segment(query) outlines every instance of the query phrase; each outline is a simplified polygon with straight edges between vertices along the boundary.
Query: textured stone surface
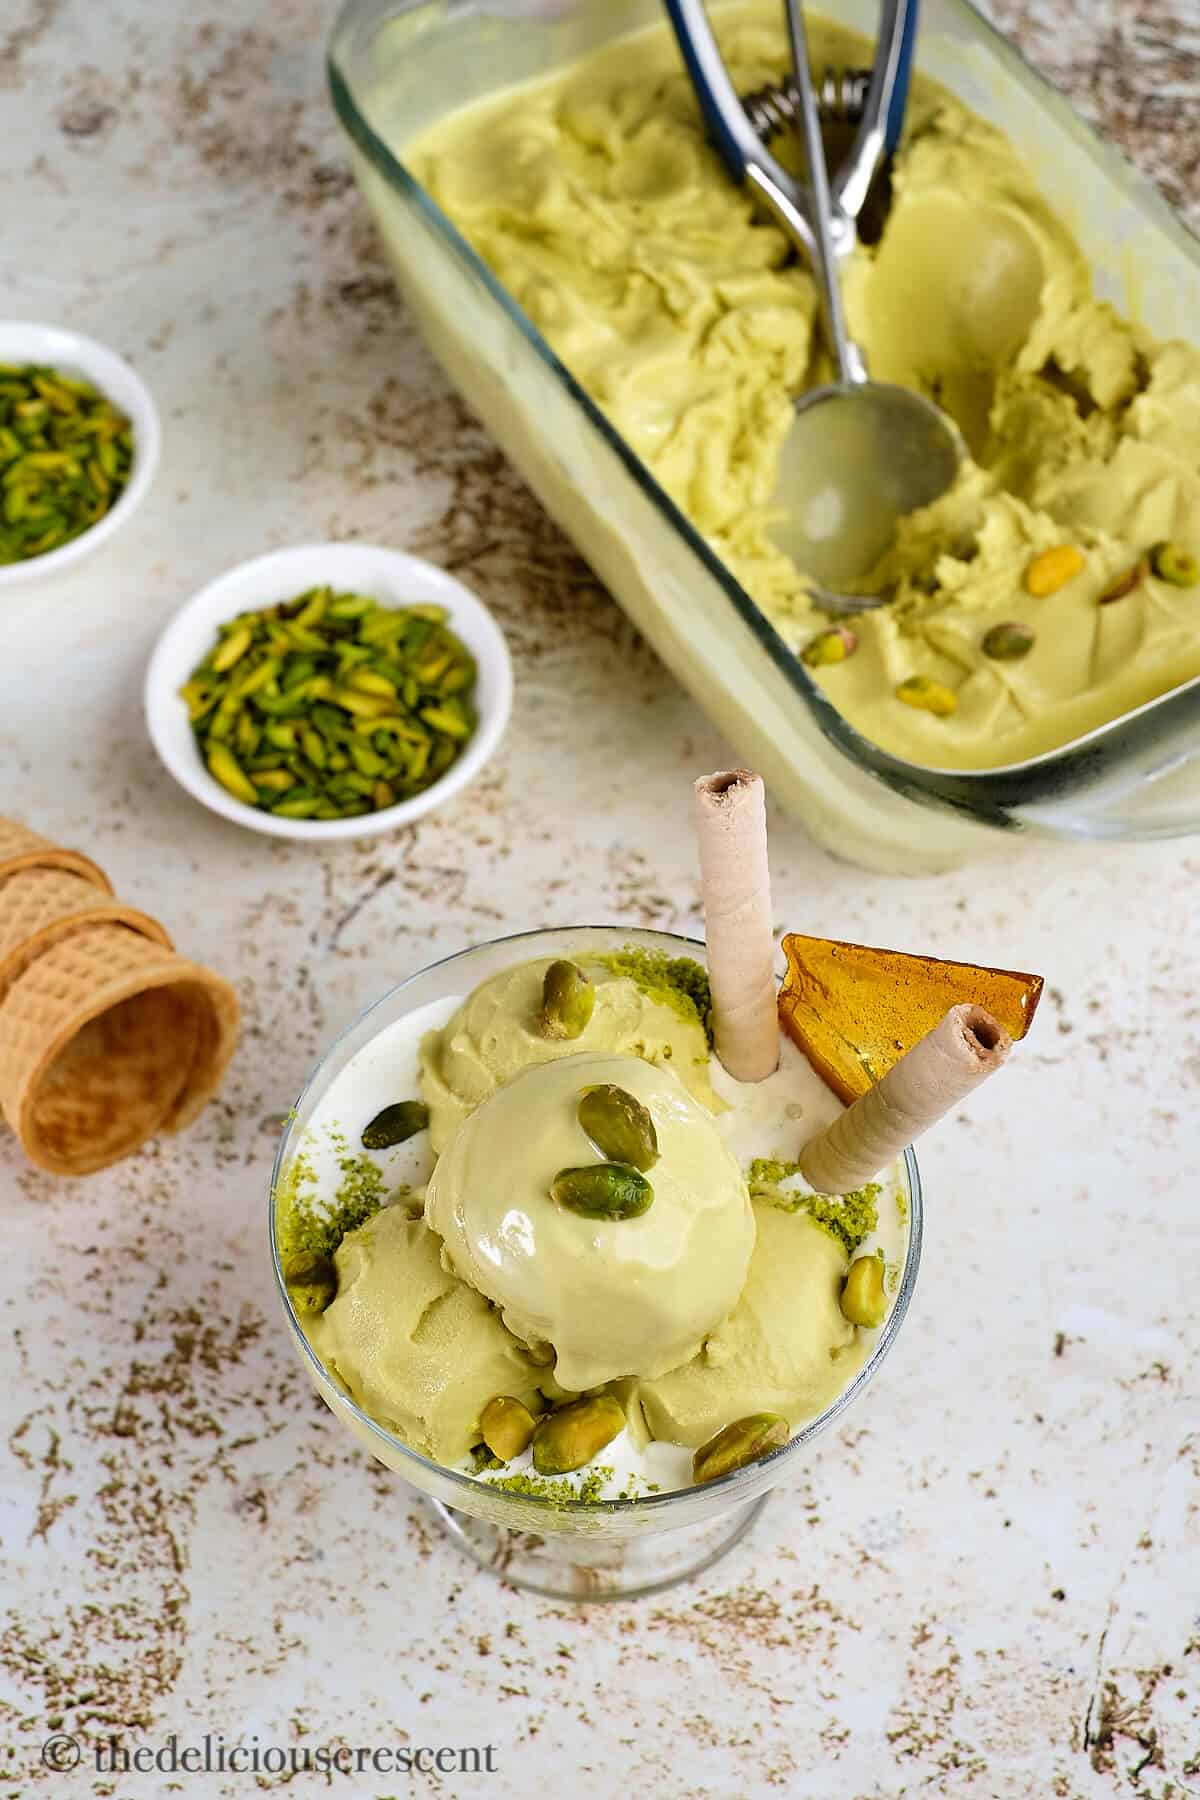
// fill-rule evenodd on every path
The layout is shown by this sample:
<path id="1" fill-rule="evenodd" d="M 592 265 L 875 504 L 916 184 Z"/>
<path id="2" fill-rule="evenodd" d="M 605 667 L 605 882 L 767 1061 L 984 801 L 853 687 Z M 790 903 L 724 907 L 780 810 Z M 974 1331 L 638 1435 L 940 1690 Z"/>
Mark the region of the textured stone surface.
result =
<path id="1" fill-rule="evenodd" d="M 10 0 L 0 21 L 0 102 L 6 122 L 0 315 L 65 318 L 131 354 L 161 400 L 166 451 L 153 501 L 114 544 L 52 587 L 5 594 L 0 612 L 0 807 L 97 855 L 129 902 L 161 915 L 182 948 L 234 977 L 247 1004 L 247 1037 L 221 1098 L 192 1132 L 78 1186 L 41 1177 L 0 1141 L 8 1358 L 0 1503 L 8 1609 L 0 1630 L 0 1794 L 252 1794 L 255 1777 L 59 1774 L 38 1768 L 38 1745 L 54 1730 L 159 1745 L 168 1733 L 283 1744 L 494 1745 L 489 1793 L 690 1796 L 1180 1796 L 1200 1791 L 1196 1124 L 1200 1079 L 1195 843 L 1079 849 L 1015 845 L 1004 863 L 927 883 L 868 878 L 823 856 L 787 821 L 773 820 L 776 921 L 785 926 L 1045 970 L 1052 988 L 1033 1036 L 1003 1077 L 929 1143 L 927 1260 L 908 1327 L 876 1387 L 726 1563 L 699 1585 L 613 1609 L 577 1613 L 502 1589 L 447 1547 L 410 1491 L 358 1452 L 312 1396 L 283 1336 L 265 1254 L 263 1212 L 276 1125 L 318 1052 L 366 1000 L 433 956 L 506 929 L 586 918 L 696 929 L 698 896 L 685 818 L 689 781 L 730 751 L 649 654 L 445 387 L 404 321 L 346 172 L 319 70 L 330 8 L 313 0 L 213 0 L 199 9 L 142 1 Z M 160 625 L 201 581 L 260 548 L 335 533 L 404 544 L 460 571 L 498 612 L 517 658 L 518 706 L 503 754 L 462 800 L 394 839 L 324 851 L 268 843 L 207 816 L 179 794 L 148 749 L 140 721 L 140 673 Z M 1195 218 L 1200 207 L 1200 26 L 1192 0 L 1005 0 L 997 22 Z M 336 1790 L 380 1798 L 423 1786 L 364 1774 Z M 430 1793 L 483 1792 L 485 1779 L 429 1775 Z"/>

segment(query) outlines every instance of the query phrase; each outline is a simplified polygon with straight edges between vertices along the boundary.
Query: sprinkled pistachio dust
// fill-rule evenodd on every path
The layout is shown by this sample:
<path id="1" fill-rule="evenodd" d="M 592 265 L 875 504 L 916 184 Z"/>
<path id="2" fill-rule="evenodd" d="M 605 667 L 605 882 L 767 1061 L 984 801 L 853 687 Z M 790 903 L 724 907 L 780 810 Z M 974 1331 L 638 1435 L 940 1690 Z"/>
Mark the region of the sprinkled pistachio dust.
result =
<path id="1" fill-rule="evenodd" d="M 804 1211 L 819 1225 L 837 1239 L 850 1257 L 877 1227 L 880 1184 L 872 1183 L 839 1197 L 783 1190 L 783 1184 L 800 1172 L 798 1163 L 759 1158 L 751 1163 L 747 1176 L 752 1199 L 763 1200 L 787 1212 Z"/>
<path id="2" fill-rule="evenodd" d="M 700 1022 L 711 1049 L 713 1040 L 711 991 L 707 971 L 692 958 L 670 956 L 664 952 L 628 946 L 623 951 L 590 958 L 614 974 L 627 977 L 648 996 L 669 1006 L 683 1018 Z"/>
<path id="3" fill-rule="evenodd" d="M 631 1475 L 626 1484 L 617 1495 L 605 1494 L 604 1489 L 614 1478 L 615 1470 L 610 1464 L 590 1467 L 579 1483 L 563 1478 L 545 1478 L 531 1471 L 486 1480 L 488 1486 L 529 1497 L 546 1500 L 555 1506 L 576 1503 L 601 1506 L 616 1499 L 628 1500 L 659 1491 L 658 1483 L 648 1483 L 636 1474 Z M 485 1470 L 494 1465 L 483 1464 Z"/>
<path id="4" fill-rule="evenodd" d="M 278 1243 L 284 1259 L 300 1251 L 314 1251 L 331 1256 L 345 1235 L 369 1219 L 396 1190 L 389 1188 L 378 1165 L 368 1154 L 351 1151 L 343 1137 L 333 1136 L 341 1179 L 331 1201 L 320 1198 L 317 1176 L 309 1158 L 301 1151 L 293 1160 L 275 1192 Z"/>

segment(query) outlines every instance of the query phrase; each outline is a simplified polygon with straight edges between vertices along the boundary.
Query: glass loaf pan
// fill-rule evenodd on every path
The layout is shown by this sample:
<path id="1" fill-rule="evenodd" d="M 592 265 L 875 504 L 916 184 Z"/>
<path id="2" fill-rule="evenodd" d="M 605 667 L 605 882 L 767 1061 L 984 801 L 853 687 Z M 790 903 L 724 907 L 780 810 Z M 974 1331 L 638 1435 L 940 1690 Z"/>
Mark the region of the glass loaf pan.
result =
<path id="1" fill-rule="evenodd" d="M 1195 680 L 1048 755 L 980 774 L 938 771 L 902 761 L 878 749 L 846 724 L 772 626 L 563 366 L 542 336 L 407 169 L 396 150 L 445 114 L 501 88 L 553 72 L 615 37 L 664 19 L 654 0 L 347 0 L 331 38 L 330 77 L 335 106 L 352 143 L 356 176 L 382 233 L 402 291 L 433 353 L 540 499 L 674 673 L 786 806 L 831 850 L 871 868 L 918 873 L 950 867 L 997 848 L 1014 829 L 1085 840 L 1180 835 L 1200 829 L 1200 680 Z M 1200 316 L 1200 247 L 1162 201 L 963 0 L 925 0 L 918 66 L 1012 136 L 1093 263 L 1098 291 L 1161 336 L 1190 337 Z M 871 35 L 878 15 L 874 0 L 821 0 L 826 14 Z"/>

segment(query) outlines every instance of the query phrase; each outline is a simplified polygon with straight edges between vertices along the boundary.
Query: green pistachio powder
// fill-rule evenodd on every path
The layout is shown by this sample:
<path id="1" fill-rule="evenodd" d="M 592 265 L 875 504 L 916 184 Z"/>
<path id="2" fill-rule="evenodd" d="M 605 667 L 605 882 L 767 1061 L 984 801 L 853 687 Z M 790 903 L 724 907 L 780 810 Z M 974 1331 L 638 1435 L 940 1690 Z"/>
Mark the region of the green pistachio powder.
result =
<path id="1" fill-rule="evenodd" d="M 406 1190 L 388 1189 L 377 1163 L 366 1152 L 354 1152 L 341 1134 L 332 1133 L 341 1178 L 332 1202 L 321 1202 L 312 1161 L 298 1153 L 275 1192 L 279 1249 L 284 1260 L 303 1250 L 332 1255 L 345 1236 Z M 787 1192 L 784 1184 L 798 1173 L 799 1164 L 761 1158 L 752 1161 L 747 1179 L 752 1197 L 793 1213 L 803 1211 L 836 1239 L 850 1257 L 877 1226 L 880 1185 L 874 1182 L 841 1197 Z M 701 1025 L 712 1047 L 712 1001 L 707 971 L 692 959 L 633 947 L 595 959 L 614 974 L 629 977 L 642 992 Z M 579 1486 L 525 1472 L 491 1479 L 489 1485 L 556 1504 L 603 1504 L 603 1489 L 614 1473 L 609 1465 L 591 1469 Z M 481 1445 L 475 1453 L 476 1473 L 485 1474 L 504 1466 Z M 617 1498 L 628 1499 L 657 1488 L 634 1477 Z M 904 1195 L 895 1196 L 901 1222 L 908 1214 Z M 888 1264 L 888 1287 L 894 1289 L 898 1271 Z"/>

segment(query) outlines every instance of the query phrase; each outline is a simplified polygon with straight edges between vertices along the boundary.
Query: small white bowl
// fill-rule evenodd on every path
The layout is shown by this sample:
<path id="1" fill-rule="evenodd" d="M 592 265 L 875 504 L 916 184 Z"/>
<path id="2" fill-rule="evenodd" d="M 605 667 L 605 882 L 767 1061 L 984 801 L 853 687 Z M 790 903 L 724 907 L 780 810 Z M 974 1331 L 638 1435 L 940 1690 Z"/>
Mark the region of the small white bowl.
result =
<path id="1" fill-rule="evenodd" d="M 235 567 L 205 587 L 178 611 L 157 642 L 147 670 L 143 697 L 150 738 L 167 769 L 196 800 L 235 823 L 272 836 L 306 840 L 356 839 L 394 830 L 422 816 L 468 785 L 495 752 L 507 724 L 512 704 L 512 669 L 505 639 L 488 609 L 461 583 L 438 567 L 403 552 L 357 543 L 326 543 L 271 552 Z M 434 603 L 447 609 L 447 624 L 472 653 L 479 669 L 474 701 L 479 723 L 460 756 L 438 780 L 417 796 L 378 811 L 341 820 L 293 820 L 277 817 L 238 800 L 210 775 L 201 758 L 180 688 L 213 645 L 218 627 L 240 613 L 288 601 L 321 584 L 370 596 L 386 606 Z"/>
<path id="2" fill-rule="evenodd" d="M 129 364 L 101 343 L 67 328 L 31 322 L 0 320 L 0 363 L 41 364 L 90 381 L 129 417 L 133 434 L 133 459 L 129 478 L 116 504 L 88 529 L 59 548 L 19 562 L 0 564 L 0 589 L 59 572 L 103 544 L 132 516 L 150 488 L 160 456 L 160 428 L 157 412 L 147 387 Z"/>

